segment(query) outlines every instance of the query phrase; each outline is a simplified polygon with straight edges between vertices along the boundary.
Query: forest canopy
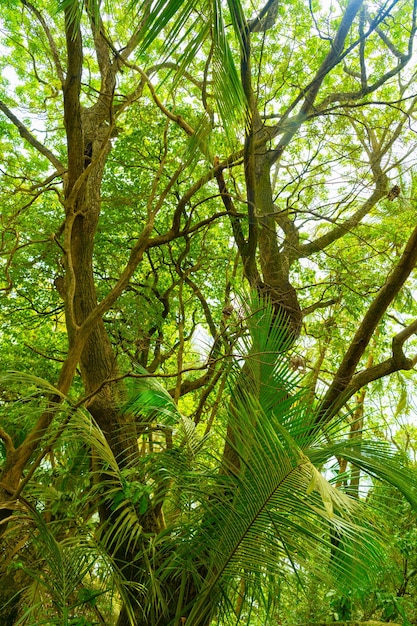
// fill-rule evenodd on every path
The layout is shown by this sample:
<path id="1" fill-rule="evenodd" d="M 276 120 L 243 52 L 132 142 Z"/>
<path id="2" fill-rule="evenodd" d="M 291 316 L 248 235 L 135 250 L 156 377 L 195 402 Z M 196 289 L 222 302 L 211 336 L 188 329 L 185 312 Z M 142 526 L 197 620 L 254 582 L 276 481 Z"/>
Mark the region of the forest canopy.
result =
<path id="1" fill-rule="evenodd" d="M 414 399 L 417 319 L 415 292 L 417 254 L 416 195 L 417 70 L 415 50 L 416 0 L 223 0 L 32 0 L 3 0 L 0 21 L 0 301 L 0 621 L 5 624 L 199 626 L 381 619 L 417 621 L 415 483 L 417 436 Z"/>

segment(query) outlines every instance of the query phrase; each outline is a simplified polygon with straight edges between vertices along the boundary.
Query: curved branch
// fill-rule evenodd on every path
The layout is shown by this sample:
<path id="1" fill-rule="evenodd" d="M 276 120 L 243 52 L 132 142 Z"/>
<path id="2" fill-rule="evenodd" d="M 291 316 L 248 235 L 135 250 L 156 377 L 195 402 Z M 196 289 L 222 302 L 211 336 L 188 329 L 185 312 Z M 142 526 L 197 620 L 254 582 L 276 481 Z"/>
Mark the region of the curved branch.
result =
<path id="1" fill-rule="evenodd" d="M 138 89 L 134 92 L 135 96 L 132 95 L 128 100 L 129 101 L 134 97 L 136 97 L 136 92 L 142 93 L 142 84 L 146 84 L 151 94 L 152 99 L 156 105 L 167 118 L 174 122 L 185 131 L 188 136 L 191 136 L 195 134 L 194 130 L 181 115 L 172 112 L 161 102 L 151 81 L 147 73 L 136 64 L 125 61 L 125 65 L 134 70 L 139 74 L 142 79 Z"/>
<path id="2" fill-rule="evenodd" d="M 346 400 L 346 392 L 354 379 L 356 366 L 363 355 L 376 328 L 386 311 L 402 287 L 417 263 L 417 226 L 410 237 L 400 259 L 369 307 L 357 331 L 354 336 L 334 378 L 319 408 L 317 422 L 326 423 L 336 414 Z M 393 364 L 398 369 L 407 369 L 407 363 L 403 358 L 401 350 L 402 344 L 415 331 L 414 323 L 395 338 L 393 344 Z"/>
<path id="3" fill-rule="evenodd" d="M 330 298 L 332 299 L 318 301 L 311 305 L 303 309 L 302 309 L 301 313 L 304 319 L 305 316 L 306 317 L 320 308 L 327 308 L 338 302 L 339 300 L 335 298 Z"/>
<path id="4" fill-rule="evenodd" d="M 363 5 L 363 0 L 350 0 L 347 7 L 336 35 L 332 43 L 331 50 L 329 51 L 317 72 L 305 95 L 305 100 L 300 110 L 302 116 L 308 113 L 314 102 L 325 77 L 334 66 L 340 62 L 342 53 L 347 35 L 357 14 Z"/>
<path id="5" fill-rule="evenodd" d="M 218 336 L 218 331 L 216 326 L 208 303 L 201 290 L 195 282 L 188 276 L 185 273 L 183 276 L 185 282 L 192 290 L 194 294 L 200 302 L 206 319 L 207 325 L 209 326 L 210 332 L 214 340 L 216 340 Z"/>
<path id="6" fill-rule="evenodd" d="M 210 81 L 204 80 L 199 80 L 193 77 L 191 73 L 187 71 L 182 69 L 180 64 L 168 60 L 156 64 L 152 66 L 145 70 L 146 75 L 149 76 L 157 72 L 162 69 L 167 69 L 179 72 L 181 71 L 181 76 L 184 77 L 201 90 L 203 89 L 205 85 L 210 84 Z"/>
<path id="7" fill-rule="evenodd" d="M 6 452 L 6 457 L 10 452 L 10 454 L 14 452 L 15 448 L 11 436 L 2 428 L 0 428 L 0 438 L 3 442 L 5 446 Z"/>
<path id="8" fill-rule="evenodd" d="M 164 234 L 151 238 L 147 246 L 147 249 L 155 248 L 179 238 L 180 238 L 193 233 L 201 229 L 216 220 L 227 215 L 227 211 L 222 211 L 202 220 L 193 226 L 187 227 L 181 230 L 172 228 Z"/>
<path id="9" fill-rule="evenodd" d="M 41 154 L 47 158 L 54 166 L 60 174 L 65 171 L 65 167 L 54 153 L 38 140 L 36 138 L 22 122 L 16 117 L 5 103 L 0 100 L 0 109 L 14 125 L 23 139 L 24 139 Z"/>
<path id="10" fill-rule="evenodd" d="M 27 0 L 21 0 L 22 4 L 29 9 L 29 11 L 33 13 L 41 25 L 45 33 L 48 40 L 54 63 L 57 74 L 62 87 L 65 81 L 64 72 L 60 59 L 57 46 L 53 38 L 50 30 L 45 20 L 39 10 L 31 3 Z"/>
<path id="11" fill-rule="evenodd" d="M 250 32 L 264 32 L 274 26 L 277 17 L 278 11 L 279 0 L 268 0 L 264 6 L 260 11 L 256 17 L 248 22 L 248 25 Z"/>
<path id="12" fill-rule="evenodd" d="M 363 3 L 363 0 L 350 0 L 346 9 L 335 37 L 331 43 L 331 48 L 310 82 L 305 88 L 303 88 L 288 108 L 275 128 L 271 130 L 271 137 L 276 136 L 282 132 L 283 134 L 275 149 L 271 151 L 270 156 L 271 164 L 279 160 L 283 152 L 312 111 L 316 109 L 313 105 L 325 78 L 333 68 L 341 62 L 353 47 L 358 46 L 358 40 L 344 51 L 343 50 L 346 38 L 355 18 Z M 290 121 L 289 115 L 301 101 L 303 101 L 299 111 Z"/>
<path id="13" fill-rule="evenodd" d="M 275 148 L 270 151 L 269 157 L 271 164 L 279 160 L 283 152 L 300 128 L 309 117 L 326 113 L 325 108 L 333 102 L 347 102 L 365 97 L 377 89 L 392 77 L 398 74 L 411 58 L 413 48 L 412 44 L 416 29 L 416 10 L 417 2 L 414 0 L 412 25 L 409 39 L 408 52 L 395 68 L 385 73 L 383 77 L 370 86 L 355 92 L 339 92 L 328 96 L 316 105 L 314 103 L 325 77 L 361 43 L 362 39 L 366 40 L 377 27 L 389 14 L 396 2 L 395 0 L 372 21 L 368 31 L 343 50 L 344 43 L 355 18 L 363 3 L 361 0 L 350 0 L 336 35 L 332 43 L 332 47 L 313 78 L 307 86 L 301 90 L 282 116 L 278 124 L 269 131 L 271 139 L 282 133 L 283 135 Z M 290 113 L 303 101 L 298 113 L 289 119 Z"/>
<path id="14" fill-rule="evenodd" d="M 413 44 L 417 29 L 417 1 L 414 0 L 413 7 L 413 12 L 412 23 L 408 40 L 408 49 L 406 54 L 402 54 L 398 51 L 393 49 L 392 43 L 386 38 L 382 34 L 378 26 L 371 22 L 370 29 L 376 31 L 392 53 L 397 57 L 398 61 L 397 65 L 383 74 L 373 85 L 367 85 L 362 83 L 362 88 L 356 92 L 344 92 L 331 94 L 324 99 L 316 108 L 320 111 L 325 108 L 330 104 L 336 102 L 345 102 L 359 99 L 364 97 L 375 91 L 384 84 L 391 78 L 397 75 L 408 63 L 411 60 L 413 52 Z"/>
<path id="15" fill-rule="evenodd" d="M 397 75 L 407 64 L 410 61 L 412 54 L 405 56 L 395 67 L 388 71 L 379 79 L 375 83 L 355 92 L 339 92 L 331 94 L 322 100 L 316 107 L 318 112 L 322 111 L 332 103 L 340 102 L 347 102 L 360 99 L 374 92 L 391 78 Z"/>
<path id="16" fill-rule="evenodd" d="M 346 402 L 363 387 L 372 382 L 400 370 L 412 370 L 417 363 L 417 354 L 413 358 L 409 358 L 404 354 L 403 347 L 406 340 L 412 335 L 417 333 L 417 320 L 393 337 L 392 342 L 392 354 L 391 358 L 364 370 L 354 375 L 344 391 L 339 397 L 332 407 L 332 413 L 334 414 L 343 407 Z"/>
<path id="17" fill-rule="evenodd" d="M 323 250 L 336 241 L 344 236 L 360 223 L 360 222 L 369 212 L 378 201 L 386 195 L 387 191 L 387 178 L 385 175 L 372 194 L 358 210 L 349 218 L 344 222 L 336 226 L 323 235 L 314 240 L 302 245 L 291 254 L 296 259 L 308 257 L 313 254 Z"/>
<path id="18" fill-rule="evenodd" d="M 378 27 L 375 30 L 378 35 L 383 42 L 393 55 L 400 60 L 404 59 L 406 55 L 399 50 L 395 45 L 382 30 Z"/>

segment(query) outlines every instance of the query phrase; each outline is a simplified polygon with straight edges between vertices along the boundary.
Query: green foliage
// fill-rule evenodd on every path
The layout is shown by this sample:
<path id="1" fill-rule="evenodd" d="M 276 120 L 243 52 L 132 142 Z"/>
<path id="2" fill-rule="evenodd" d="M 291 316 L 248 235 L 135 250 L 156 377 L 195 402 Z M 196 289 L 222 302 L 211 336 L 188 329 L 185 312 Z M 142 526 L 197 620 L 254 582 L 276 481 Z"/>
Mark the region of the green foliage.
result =
<path id="1" fill-rule="evenodd" d="M 96 0 L 8 1 L 2 9 L 0 76 L 1 279 L 0 358 L 4 370 L 15 372 L 0 377 L 1 514 L 6 515 L 0 587 L 8 588 L 6 602 L 20 624 L 92 624 L 131 620 L 131 624 L 178 624 L 183 617 L 194 626 L 312 622 L 368 618 L 416 622 L 415 529 L 417 436 L 413 424 L 415 370 L 398 371 L 355 390 L 338 416 L 318 426 L 317 405 L 338 369 L 364 316 L 401 259 L 415 225 L 415 169 L 413 121 L 416 113 L 412 2 L 368 3 L 354 16 L 339 52 L 335 44 L 352 2 L 330 3 L 167 0 L 116 3 Z M 414 272 L 385 309 L 352 372 L 352 379 L 391 359 L 393 339 L 416 319 Z M 80 43 L 80 96 L 69 112 L 69 68 Z M 83 349 L 73 349 L 98 301 L 103 307 Z M 302 308 L 302 335 L 289 337 L 289 319 Z M 70 190 L 74 151 L 77 155 L 77 203 Z M 71 144 L 74 119 L 85 145 Z M 411 356 L 417 345 L 411 332 L 404 351 Z M 72 357 L 74 378 L 66 387 L 65 372 Z M 241 282 L 247 279 L 258 294 L 247 296 Z M 387 192 L 395 184 L 401 188 L 397 199 Z"/>
<path id="2" fill-rule="evenodd" d="M 215 473 L 216 460 L 209 439 L 198 438 L 190 422 L 179 414 L 172 400 L 158 382 L 143 375 L 132 380 L 131 396 L 124 409 L 146 419 L 146 425 L 165 423 L 174 429 L 172 446 L 146 455 L 135 468 L 121 469 L 101 432 L 83 411 L 75 413 L 69 423 L 65 437 L 54 452 L 56 459 L 65 450 L 67 457 L 76 442 L 82 442 L 83 449 L 92 447 L 102 469 L 85 481 L 80 473 L 79 457 L 71 472 L 71 493 L 79 495 L 70 508 L 47 483 L 34 489 L 36 509 L 27 511 L 37 529 L 32 548 L 39 556 L 26 571 L 38 585 L 41 601 L 29 606 L 26 614 L 42 624 L 41 607 L 54 603 L 59 623 L 72 623 L 73 613 L 78 607 L 93 608 L 106 589 L 111 571 L 123 584 L 123 574 L 107 556 L 127 541 L 137 556 L 145 557 L 149 564 L 137 586 L 145 615 L 157 609 L 152 603 L 170 602 L 163 589 L 168 571 L 180 587 L 184 576 L 192 575 L 199 592 L 191 604 L 181 607 L 193 624 L 203 624 L 217 603 L 223 621 L 231 610 L 229 602 L 238 592 L 239 579 L 246 580 L 244 605 L 249 607 L 255 602 L 268 615 L 266 588 L 291 572 L 299 579 L 303 571 L 313 571 L 320 576 L 328 576 L 344 590 L 380 571 L 383 546 L 375 534 L 364 504 L 350 499 L 327 482 L 318 469 L 336 454 L 344 454 L 372 474 L 402 487 L 411 500 L 415 489 L 387 449 L 382 463 L 380 446 L 363 446 L 355 452 L 353 444 L 344 441 L 323 448 L 323 435 L 314 428 L 314 409 L 289 364 L 289 358 L 284 346 L 283 319 L 272 321 L 273 308 L 254 299 L 249 319 L 248 356 L 243 369 L 237 360 L 229 386 L 234 390 L 229 423 L 235 433 L 234 445 L 241 465 L 239 475 Z M 103 497 L 112 501 L 111 508 L 118 521 L 102 531 L 98 545 L 87 530 L 94 527 L 91 504 Z M 149 543 L 141 531 L 141 519 L 163 495 L 167 527 Z M 60 469 L 53 483 L 68 489 L 64 471 Z M 104 568 L 102 586 L 96 588 L 96 569 Z M 46 505 L 54 521 L 46 524 L 41 514 Z M 55 469 L 42 471 L 51 478 L 59 468 L 54 464 Z M 251 623 L 250 610 L 242 608 L 243 613 Z M 338 538 L 337 544 L 331 541 L 335 533 Z"/>

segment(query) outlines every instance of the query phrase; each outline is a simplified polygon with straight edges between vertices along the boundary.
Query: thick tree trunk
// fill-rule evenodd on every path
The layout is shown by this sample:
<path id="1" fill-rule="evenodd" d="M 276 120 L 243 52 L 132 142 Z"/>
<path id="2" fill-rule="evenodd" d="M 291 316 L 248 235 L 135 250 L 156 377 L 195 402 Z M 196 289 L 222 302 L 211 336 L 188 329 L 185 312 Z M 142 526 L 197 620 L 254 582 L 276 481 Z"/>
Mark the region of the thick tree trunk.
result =
<path id="1" fill-rule="evenodd" d="M 85 322 L 98 312 L 98 302 L 93 268 L 95 236 L 100 215 L 102 178 L 110 146 L 109 133 L 111 110 L 111 94 L 115 79 L 115 68 L 111 67 L 102 49 L 100 60 L 106 68 L 106 75 L 103 79 L 102 92 L 96 105 L 87 111 L 83 111 L 80 102 L 80 93 L 82 58 L 80 33 L 74 34 L 71 23 L 67 28 L 68 67 L 69 71 L 64 91 L 65 122 L 68 146 L 68 175 L 65 187 L 66 220 L 64 229 L 65 277 L 63 293 L 70 350 L 77 351 L 77 345 L 82 345 L 79 362 L 81 375 L 88 401 L 86 406 L 103 432 L 121 469 L 135 465 L 139 457 L 135 417 L 121 412 L 124 390 L 122 384 L 116 380 L 118 376 L 117 358 L 100 314 L 84 337 Z M 139 582 L 143 572 L 134 562 L 136 556 L 131 545 L 117 538 L 117 518 L 120 513 L 112 510 L 110 497 L 108 501 L 103 498 L 98 508 L 104 531 L 107 535 L 107 547 L 123 577 L 130 582 Z M 140 520 L 144 533 L 154 534 L 160 530 L 156 517 L 150 509 Z M 119 624 L 130 624 L 126 610 L 122 608 Z M 107 477 L 104 471 L 102 476 L 104 489 Z M 141 618 L 138 610 L 138 625 Z"/>
<path id="2" fill-rule="evenodd" d="M 138 450 L 136 440 L 136 432 L 133 419 L 120 413 L 123 391 L 118 383 L 114 381 L 118 374 L 116 357 L 102 319 L 99 319 L 89 335 L 81 355 L 80 366 L 86 394 L 91 396 L 87 406 L 90 412 L 104 433 L 118 461 L 123 467 L 138 458 Z M 77 207 L 78 214 L 74 220 L 71 231 L 71 248 L 70 252 L 72 267 L 67 269 L 74 277 L 73 295 L 69 289 L 65 295 L 67 299 L 72 298 L 72 302 L 66 302 L 66 311 L 73 310 L 76 325 L 80 327 L 97 306 L 97 298 L 93 272 L 94 239 L 99 217 L 101 199 L 100 194 L 101 180 L 107 152 L 106 147 L 98 144 L 96 149 L 99 154 L 95 161 L 93 152 L 94 169 L 88 178 L 83 196 L 83 205 Z M 72 321 L 68 318 L 68 328 Z M 78 340 L 75 333 L 74 341 Z"/>

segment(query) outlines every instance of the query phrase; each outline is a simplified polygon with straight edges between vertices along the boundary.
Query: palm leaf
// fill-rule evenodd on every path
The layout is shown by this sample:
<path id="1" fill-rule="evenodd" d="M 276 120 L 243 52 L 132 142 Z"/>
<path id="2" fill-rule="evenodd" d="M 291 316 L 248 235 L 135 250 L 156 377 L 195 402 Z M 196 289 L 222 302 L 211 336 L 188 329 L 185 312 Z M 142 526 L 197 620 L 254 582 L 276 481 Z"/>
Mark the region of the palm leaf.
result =
<path id="1" fill-rule="evenodd" d="M 61 539 L 57 539 L 51 528 L 33 507 L 28 512 L 28 517 L 35 529 L 32 535 L 32 541 L 30 555 L 30 561 L 23 565 L 24 570 L 33 580 L 34 589 L 27 589 L 23 595 L 24 600 L 29 601 L 29 607 L 17 623 L 48 624 L 56 623 L 58 624 L 67 623 L 68 617 L 74 609 L 83 603 L 78 591 L 89 588 L 94 577 L 95 583 L 94 597 L 107 592 L 108 579 L 102 577 L 102 586 L 98 587 L 99 579 L 93 573 L 99 561 L 101 570 L 107 567 L 108 575 L 111 571 L 102 554 L 84 529 L 73 526 L 73 532 L 67 532 Z M 54 609 L 53 614 L 48 614 L 42 606 L 43 602 L 37 602 L 36 598 L 43 598 L 46 604 L 52 603 Z M 88 599 L 93 596 L 89 592 Z"/>
<path id="2" fill-rule="evenodd" d="M 233 444 L 240 459 L 240 474 L 230 476 L 218 483 L 217 496 L 201 503 L 205 511 L 199 531 L 190 540 L 193 548 L 186 542 L 187 550 L 194 558 L 183 556 L 196 581 L 202 570 L 206 572 L 197 600 L 189 608 L 188 618 L 195 626 L 206 624 L 214 603 L 230 596 L 230 589 L 241 576 L 284 575 L 290 568 L 307 567 L 321 577 L 331 575 L 340 588 L 374 577 L 378 574 L 384 551 L 383 541 L 374 533 L 374 521 L 363 503 L 353 500 L 333 487 L 318 470 L 327 457 L 318 451 L 324 437 L 313 427 L 315 415 L 309 402 L 298 389 L 294 374 L 290 369 L 283 341 L 285 330 L 268 302 L 263 307 L 257 302 L 252 316 L 248 318 L 250 344 L 249 355 L 243 368 L 236 367 L 234 381 L 233 408 L 229 416 L 229 423 L 236 436 Z M 400 482 L 401 469 L 392 465 L 392 475 L 386 470 L 384 478 Z M 362 452 L 362 465 L 371 469 L 370 457 Z M 200 560 L 200 567 L 195 564 L 196 549 Z"/>
<path id="3" fill-rule="evenodd" d="M 157 0 L 147 14 L 140 32 L 141 40 L 140 53 L 146 51 L 160 35 L 164 34 L 163 54 L 168 58 L 180 51 L 180 68 L 177 74 L 177 80 L 191 64 L 194 58 L 201 54 L 203 44 L 209 40 L 213 41 L 213 68 L 212 77 L 213 91 L 222 121 L 230 139 L 235 139 L 234 126 L 246 116 L 246 101 L 242 86 L 231 49 L 224 21 L 222 2 L 218 0 L 211 0 L 203 5 L 204 19 L 200 13 L 196 13 L 196 6 L 194 0 Z M 238 41 L 241 41 L 241 32 L 244 21 L 243 9 L 239 0 L 234 0 L 229 4 L 234 34 Z M 132 0 L 131 7 L 139 5 L 138 0 Z M 143 8 L 146 3 L 141 3 Z"/>
<path id="4" fill-rule="evenodd" d="M 130 397 L 122 410 L 135 414 L 145 423 L 160 422 L 173 430 L 173 447 L 144 457 L 129 471 L 120 468 L 105 437 L 86 411 L 76 411 L 65 433 L 66 440 L 83 441 L 99 462 L 86 497 L 100 504 L 100 498 L 113 503 L 111 524 L 103 527 L 95 543 L 79 534 L 78 538 L 58 541 L 44 522 L 39 523 L 39 540 L 51 563 L 48 570 L 55 584 L 38 575 L 38 583 L 63 606 L 71 603 L 71 590 L 87 577 L 96 557 L 106 562 L 118 580 L 117 585 L 131 615 L 134 596 L 146 617 L 166 615 L 166 623 L 174 626 L 182 615 L 195 626 L 206 626 L 215 606 L 226 615 L 232 611 L 231 599 L 238 593 L 239 580 L 246 579 L 245 598 L 246 603 L 267 601 L 262 596 L 267 581 L 308 570 L 323 578 L 329 577 L 343 591 L 353 584 L 377 577 L 384 559 L 383 536 L 375 534 L 375 515 L 363 502 L 352 499 L 329 483 L 319 470 L 336 456 L 342 456 L 371 476 L 395 485 L 413 505 L 417 505 L 415 476 L 398 462 L 391 448 L 365 439 L 359 443 L 353 440 L 327 444 L 325 435 L 314 428 L 315 412 L 296 375 L 290 368 L 285 327 L 269 302 L 252 299 L 246 318 L 248 333 L 243 342 L 241 358 L 235 359 L 230 382 L 233 399 L 228 413 L 229 426 L 235 434 L 233 446 L 240 459 L 239 472 L 227 475 L 217 473 L 222 459 L 206 455 L 210 439 L 199 438 L 192 423 L 180 414 L 171 397 L 160 384 L 141 370 L 131 384 Z M 161 500 L 178 511 L 167 516 L 167 528 L 155 537 L 144 536 L 136 500 L 137 490 L 153 485 L 150 507 L 158 503 L 153 497 L 162 486 Z M 128 574 L 130 567 L 135 567 L 135 583 L 129 583 Z M 178 605 L 174 618 L 171 609 L 174 597 Z M 72 546 L 80 547 L 71 561 Z M 32 379 L 32 390 L 41 383 Z M 99 479 L 105 471 L 105 484 Z M 126 554 L 125 565 L 119 554 Z M 50 394 L 53 388 L 44 384 Z"/>
<path id="5" fill-rule="evenodd" d="M 129 380 L 130 387 L 128 400 L 121 408 L 122 412 L 126 413 L 130 412 L 137 416 L 141 416 L 144 422 L 156 421 L 166 424 L 173 424 L 179 421 L 180 414 L 173 399 L 164 387 L 141 366 L 137 363 L 136 368 L 137 378 Z"/>
<path id="6" fill-rule="evenodd" d="M 75 33 L 81 21 L 82 15 L 84 10 L 87 10 L 89 14 L 93 16 L 94 21 L 98 24 L 101 7 L 101 0 L 56 0 L 54 12 L 56 13 L 61 12 L 66 12 L 69 25 L 73 25 Z"/>
<path id="7" fill-rule="evenodd" d="M 332 458 L 341 457 L 359 468 L 370 477 L 384 482 L 397 488 L 413 507 L 417 508 L 417 486 L 415 470 L 399 458 L 397 450 L 387 442 L 375 440 L 361 439 L 356 440 L 344 440 L 315 449 L 313 448 L 307 451 L 308 456 L 315 465 L 322 466 L 328 463 Z"/>
<path id="8" fill-rule="evenodd" d="M 328 484 L 287 432 L 276 428 L 279 423 L 263 413 L 259 404 L 253 399 L 244 408 L 241 404 L 239 414 L 239 428 L 245 445 L 239 456 L 244 463 L 239 476 L 228 488 L 223 485 L 224 497 L 209 503 L 210 511 L 196 539 L 199 546 L 206 545 L 207 555 L 205 563 L 207 572 L 200 594 L 188 617 L 195 626 L 206 623 L 214 598 L 227 595 L 226 587 L 244 572 L 262 575 L 270 574 L 281 575 L 295 564 L 310 568 L 313 560 L 316 564 L 317 574 L 325 577 L 327 571 L 332 573 L 340 584 L 343 580 L 360 581 L 378 568 L 383 548 L 377 539 L 370 535 L 368 526 L 360 527 L 355 521 L 361 517 L 361 506 Z M 343 539 L 332 555 L 332 533 Z M 253 411 L 259 417 L 253 430 Z"/>

